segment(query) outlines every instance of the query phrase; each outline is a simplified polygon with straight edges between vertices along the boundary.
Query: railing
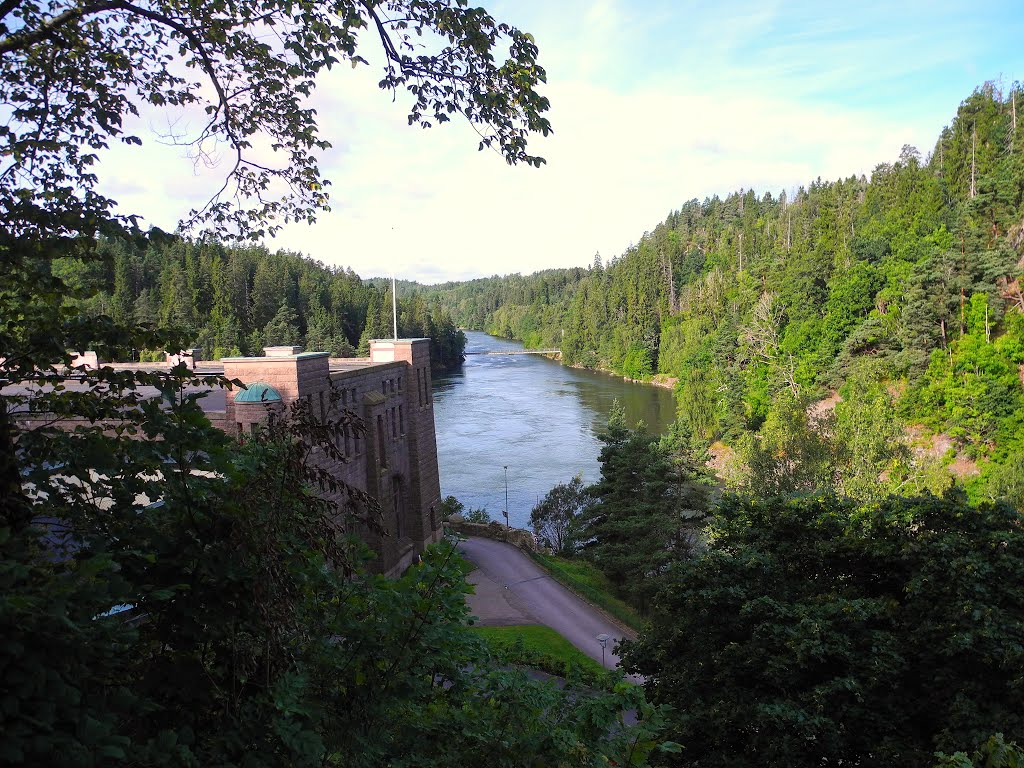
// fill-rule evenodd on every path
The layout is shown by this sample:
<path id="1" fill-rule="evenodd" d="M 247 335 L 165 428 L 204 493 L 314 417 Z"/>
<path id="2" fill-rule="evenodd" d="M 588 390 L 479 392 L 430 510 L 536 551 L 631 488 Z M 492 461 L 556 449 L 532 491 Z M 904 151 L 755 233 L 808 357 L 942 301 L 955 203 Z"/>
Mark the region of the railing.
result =
<path id="1" fill-rule="evenodd" d="M 502 350 L 480 351 L 470 351 L 463 353 L 467 356 L 474 355 L 527 355 L 531 354 L 538 355 L 561 355 L 560 349 L 550 349 L 534 350 L 530 350 Z"/>

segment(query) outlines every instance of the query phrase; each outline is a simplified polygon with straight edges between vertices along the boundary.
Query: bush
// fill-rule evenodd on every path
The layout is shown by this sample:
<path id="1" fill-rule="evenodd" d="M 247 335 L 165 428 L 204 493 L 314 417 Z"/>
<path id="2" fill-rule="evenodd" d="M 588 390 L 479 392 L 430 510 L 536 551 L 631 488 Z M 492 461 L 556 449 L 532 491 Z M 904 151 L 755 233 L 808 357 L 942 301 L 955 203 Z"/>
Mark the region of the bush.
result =
<path id="1" fill-rule="evenodd" d="M 464 520 L 469 523 L 482 524 L 487 524 L 493 521 L 486 509 L 471 509 L 463 513 Z"/>

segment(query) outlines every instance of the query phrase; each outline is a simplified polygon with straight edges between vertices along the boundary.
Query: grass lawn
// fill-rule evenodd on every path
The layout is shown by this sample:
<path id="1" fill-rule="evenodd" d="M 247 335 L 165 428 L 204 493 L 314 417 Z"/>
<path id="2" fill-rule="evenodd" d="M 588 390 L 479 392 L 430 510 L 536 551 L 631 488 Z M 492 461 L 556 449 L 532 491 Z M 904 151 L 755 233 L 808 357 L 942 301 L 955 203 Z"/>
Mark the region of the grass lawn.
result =
<path id="1" fill-rule="evenodd" d="M 570 667 L 574 667 L 588 685 L 599 687 L 608 674 L 598 662 L 585 655 L 557 632 L 545 626 L 533 625 L 518 625 L 499 627 L 473 627 L 468 630 L 483 638 L 497 657 L 508 663 L 525 665 L 561 677 L 567 676 Z"/>
<path id="2" fill-rule="evenodd" d="M 531 553 L 532 558 L 550 573 L 557 581 L 604 610 L 633 630 L 640 631 L 644 620 L 635 609 L 613 594 L 612 586 L 605 576 L 592 564 L 581 558 L 570 559 L 537 553 Z"/>

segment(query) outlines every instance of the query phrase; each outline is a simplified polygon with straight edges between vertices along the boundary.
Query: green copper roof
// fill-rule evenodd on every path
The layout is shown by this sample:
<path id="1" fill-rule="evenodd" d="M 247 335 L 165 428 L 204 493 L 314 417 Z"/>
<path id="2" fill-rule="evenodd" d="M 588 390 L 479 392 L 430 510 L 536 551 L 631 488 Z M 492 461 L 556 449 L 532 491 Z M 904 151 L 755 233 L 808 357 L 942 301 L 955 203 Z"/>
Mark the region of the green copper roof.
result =
<path id="1" fill-rule="evenodd" d="M 281 402 L 281 395 L 272 387 L 266 383 L 256 382 L 257 383 L 248 384 L 246 389 L 240 392 L 235 396 L 234 402 L 237 403 Z"/>

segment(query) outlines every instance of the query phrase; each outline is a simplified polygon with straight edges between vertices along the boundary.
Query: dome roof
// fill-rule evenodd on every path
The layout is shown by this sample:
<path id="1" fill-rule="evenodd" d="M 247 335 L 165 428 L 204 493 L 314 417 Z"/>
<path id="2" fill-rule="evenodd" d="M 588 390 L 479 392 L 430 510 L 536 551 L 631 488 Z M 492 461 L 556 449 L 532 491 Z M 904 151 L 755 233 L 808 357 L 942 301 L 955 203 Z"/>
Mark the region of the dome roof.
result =
<path id="1" fill-rule="evenodd" d="M 282 398 L 278 392 L 268 384 L 261 382 L 248 384 L 246 389 L 240 392 L 235 396 L 234 401 L 236 404 L 243 403 L 280 402 Z"/>

